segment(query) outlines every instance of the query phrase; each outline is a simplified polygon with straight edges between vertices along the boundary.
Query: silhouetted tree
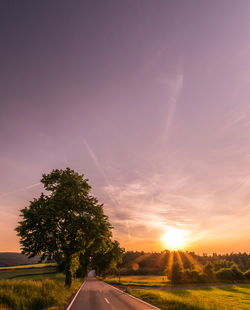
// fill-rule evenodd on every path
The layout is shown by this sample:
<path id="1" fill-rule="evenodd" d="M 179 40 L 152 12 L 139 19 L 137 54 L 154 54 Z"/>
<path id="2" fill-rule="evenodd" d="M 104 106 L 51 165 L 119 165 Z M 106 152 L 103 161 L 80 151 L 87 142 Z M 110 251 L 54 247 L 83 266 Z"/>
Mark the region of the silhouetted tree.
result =
<path id="1" fill-rule="evenodd" d="M 173 283 L 177 283 L 181 282 L 183 277 L 183 273 L 179 263 L 176 261 L 175 261 L 172 266 L 172 268 L 170 272 L 170 279 Z"/>
<path id="2" fill-rule="evenodd" d="M 213 266 L 211 262 L 207 262 L 205 266 L 203 268 L 203 272 L 207 277 L 208 279 L 213 280 L 214 278 L 214 273 Z"/>

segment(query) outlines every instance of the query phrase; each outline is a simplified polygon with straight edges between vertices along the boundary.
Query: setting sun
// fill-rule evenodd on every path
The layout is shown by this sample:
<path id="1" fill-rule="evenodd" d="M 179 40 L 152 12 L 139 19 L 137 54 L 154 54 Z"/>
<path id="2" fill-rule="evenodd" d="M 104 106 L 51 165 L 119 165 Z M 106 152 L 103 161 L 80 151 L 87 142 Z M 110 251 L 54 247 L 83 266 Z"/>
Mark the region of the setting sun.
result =
<path id="1" fill-rule="evenodd" d="M 163 235 L 162 239 L 163 241 L 165 246 L 166 246 L 172 250 L 176 250 L 181 248 L 185 245 L 186 241 L 186 232 L 180 229 L 169 227 L 167 232 Z"/>

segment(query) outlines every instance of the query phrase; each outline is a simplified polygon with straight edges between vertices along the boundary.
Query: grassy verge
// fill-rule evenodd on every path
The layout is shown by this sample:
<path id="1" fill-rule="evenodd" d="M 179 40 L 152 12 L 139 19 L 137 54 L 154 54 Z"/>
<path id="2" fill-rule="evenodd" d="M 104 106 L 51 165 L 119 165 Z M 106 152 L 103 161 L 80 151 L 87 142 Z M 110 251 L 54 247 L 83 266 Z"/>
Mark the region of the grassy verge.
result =
<path id="1" fill-rule="evenodd" d="M 131 289 L 128 291 L 130 294 L 158 307 L 163 310 L 232 310 L 230 309 L 245 310 L 250 309 L 250 285 L 240 287 L 234 286 L 227 287 L 199 289 L 187 290 L 175 290 L 167 291 L 161 290 L 139 289 Z"/>
<path id="2" fill-rule="evenodd" d="M 58 309 L 66 304 L 68 300 L 79 288 L 81 284 L 81 281 L 73 281 L 72 285 L 70 289 L 64 287 L 64 282 L 51 280 L 46 279 L 41 281 L 24 280 L 0 280 L 0 309 L 23 310 L 28 310 L 33 309 L 37 310 L 48 309 Z"/>

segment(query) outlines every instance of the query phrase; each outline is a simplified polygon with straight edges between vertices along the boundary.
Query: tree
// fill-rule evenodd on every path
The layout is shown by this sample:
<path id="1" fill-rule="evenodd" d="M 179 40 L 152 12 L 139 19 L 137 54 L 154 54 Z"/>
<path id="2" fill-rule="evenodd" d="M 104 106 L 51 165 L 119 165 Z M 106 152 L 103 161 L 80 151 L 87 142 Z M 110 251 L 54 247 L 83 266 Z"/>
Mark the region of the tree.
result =
<path id="1" fill-rule="evenodd" d="M 237 265 L 233 265 L 229 268 L 222 268 L 216 272 L 216 275 L 219 280 L 232 281 L 232 282 L 237 281 L 244 280 L 244 275 L 239 269 Z"/>
<path id="2" fill-rule="evenodd" d="M 211 262 L 207 262 L 203 267 L 203 271 L 204 277 L 208 280 L 213 281 L 215 280 L 215 276 L 213 268 L 213 264 Z"/>
<path id="3" fill-rule="evenodd" d="M 168 276 L 170 279 L 172 283 L 180 283 L 182 280 L 183 276 L 183 272 L 182 268 L 181 268 L 179 263 L 176 261 L 175 261 L 172 266 L 172 267 L 168 272 Z"/>
<path id="4" fill-rule="evenodd" d="M 96 270 L 97 275 L 105 277 L 108 272 L 112 269 L 115 269 L 117 265 L 121 263 L 123 257 L 124 249 L 120 248 L 119 243 L 116 241 L 111 241 L 108 246 L 101 248 L 93 255 L 91 264 L 92 268 Z"/>
<path id="5" fill-rule="evenodd" d="M 41 254 L 43 259 L 47 257 L 54 259 L 61 267 L 65 272 L 65 285 L 70 286 L 72 281 L 72 275 L 79 267 L 79 256 L 87 253 L 90 256 L 101 247 L 105 247 L 111 241 L 111 226 L 106 215 L 103 213 L 103 205 L 99 203 L 97 199 L 90 195 L 91 188 L 84 176 L 79 174 L 67 167 L 65 170 L 54 170 L 49 174 L 43 174 L 41 181 L 49 195 L 42 193 L 39 198 L 31 201 L 29 206 L 21 210 L 22 221 L 20 221 L 16 230 L 20 239 L 22 253 L 32 257 Z"/>

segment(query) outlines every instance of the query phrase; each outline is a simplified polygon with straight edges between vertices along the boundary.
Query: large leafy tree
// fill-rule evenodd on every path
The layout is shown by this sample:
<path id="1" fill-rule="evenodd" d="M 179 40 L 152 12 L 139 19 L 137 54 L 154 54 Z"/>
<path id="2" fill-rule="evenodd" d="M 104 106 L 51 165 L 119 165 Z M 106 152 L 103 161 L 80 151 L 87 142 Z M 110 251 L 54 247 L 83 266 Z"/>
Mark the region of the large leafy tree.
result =
<path id="1" fill-rule="evenodd" d="M 106 215 L 103 213 L 103 205 L 99 203 L 97 199 L 89 194 L 91 189 L 87 179 L 73 170 L 68 168 L 64 170 L 54 170 L 48 174 L 43 174 L 41 181 L 46 191 L 46 194 L 42 193 L 39 198 L 31 201 L 29 206 L 21 210 L 21 215 L 22 219 L 16 229 L 19 237 L 22 248 L 22 253 L 32 257 L 40 254 L 43 258 L 48 257 L 54 259 L 65 270 L 65 285 L 70 286 L 72 279 L 72 275 L 79 267 L 79 260 L 80 256 L 88 255 L 88 259 L 101 249 L 103 249 L 109 245 L 111 241 L 111 226 Z"/>

